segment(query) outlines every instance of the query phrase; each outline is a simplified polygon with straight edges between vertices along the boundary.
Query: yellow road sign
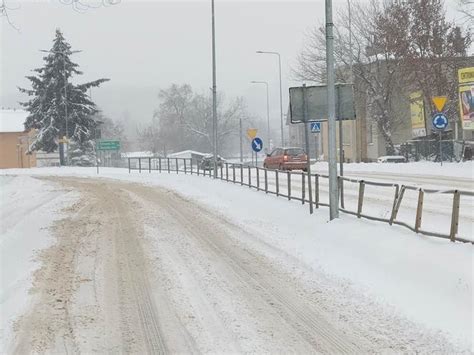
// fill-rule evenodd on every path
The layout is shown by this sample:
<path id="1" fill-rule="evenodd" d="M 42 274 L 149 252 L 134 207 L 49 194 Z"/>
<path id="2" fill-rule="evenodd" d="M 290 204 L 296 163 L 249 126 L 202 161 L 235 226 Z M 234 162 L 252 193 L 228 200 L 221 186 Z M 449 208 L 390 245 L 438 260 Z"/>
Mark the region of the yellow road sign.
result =
<path id="1" fill-rule="evenodd" d="M 440 112 L 442 111 L 444 107 L 447 100 L 447 97 L 445 96 L 436 96 L 431 98 L 437 110 Z"/>
<path id="2" fill-rule="evenodd" d="M 257 133 L 257 129 L 253 128 L 249 128 L 248 130 L 247 128 L 247 135 L 250 139 L 254 139 L 256 137 Z"/>

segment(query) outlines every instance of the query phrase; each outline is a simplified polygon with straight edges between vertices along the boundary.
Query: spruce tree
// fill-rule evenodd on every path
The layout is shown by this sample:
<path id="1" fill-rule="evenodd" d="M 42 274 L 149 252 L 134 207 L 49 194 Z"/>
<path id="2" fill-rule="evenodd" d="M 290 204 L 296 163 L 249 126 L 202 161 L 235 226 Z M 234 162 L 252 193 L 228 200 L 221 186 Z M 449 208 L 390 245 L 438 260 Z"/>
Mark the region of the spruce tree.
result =
<path id="1" fill-rule="evenodd" d="M 88 146 L 90 140 L 94 138 L 96 124 L 92 116 L 99 111 L 96 106 L 87 95 L 87 90 L 92 87 L 96 87 L 110 79 L 100 79 L 87 83 L 76 85 L 71 82 L 72 75 L 82 75 L 78 65 L 70 60 L 70 56 L 79 51 L 72 51 L 70 46 L 65 40 L 61 31 L 57 28 L 52 50 L 42 50 L 47 53 L 44 59 L 44 67 L 32 70 L 38 75 L 25 77 L 31 81 L 32 89 L 18 88 L 22 92 L 28 94 L 31 98 L 26 102 L 20 103 L 29 113 L 25 122 L 25 129 L 37 129 L 37 134 L 30 147 L 30 151 L 41 150 L 48 152 L 52 152 L 58 149 L 60 139 L 65 135 L 80 146 Z"/>

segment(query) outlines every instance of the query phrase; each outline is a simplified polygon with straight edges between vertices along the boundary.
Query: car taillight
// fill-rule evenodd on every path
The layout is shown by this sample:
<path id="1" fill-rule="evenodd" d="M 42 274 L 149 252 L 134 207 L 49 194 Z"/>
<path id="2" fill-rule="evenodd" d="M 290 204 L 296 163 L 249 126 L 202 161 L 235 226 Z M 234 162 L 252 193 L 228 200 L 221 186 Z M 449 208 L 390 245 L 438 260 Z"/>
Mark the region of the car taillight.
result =
<path id="1" fill-rule="evenodd" d="M 285 162 L 288 161 L 288 156 L 286 155 L 284 155 L 283 159 Z"/>

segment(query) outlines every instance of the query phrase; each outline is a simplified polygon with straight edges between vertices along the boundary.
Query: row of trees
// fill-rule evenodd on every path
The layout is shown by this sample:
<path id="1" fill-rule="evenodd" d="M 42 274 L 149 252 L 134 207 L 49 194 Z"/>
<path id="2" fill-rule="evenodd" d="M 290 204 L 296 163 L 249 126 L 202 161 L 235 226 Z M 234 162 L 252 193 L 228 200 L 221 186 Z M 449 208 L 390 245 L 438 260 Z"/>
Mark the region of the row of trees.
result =
<path id="1" fill-rule="evenodd" d="M 172 84 L 171 86 L 160 91 L 158 95 L 160 102 L 158 109 L 154 113 L 153 118 L 150 124 L 137 130 L 142 148 L 153 152 L 166 154 L 166 152 L 190 149 L 206 152 L 211 152 L 213 147 L 212 132 L 212 95 L 195 92 L 189 84 Z M 228 143 L 238 137 L 240 121 L 246 126 L 251 123 L 256 124 L 255 120 L 250 118 L 243 99 L 239 97 L 226 101 L 223 94 L 218 94 L 217 111 L 218 131 L 217 144 L 221 153 L 228 151 L 233 145 Z"/>
<path id="2" fill-rule="evenodd" d="M 350 15 L 346 8 L 338 12 L 335 18 L 335 37 L 336 77 L 339 82 L 354 82 L 356 94 L 367 96 L 368 115 L 376 122 L 378 130 L 384 138 L 387 154 L 394 153 L 393 134 L 402 119 L 397 97 L 411 91 L 421 91 L 426 105 L 431 105 L 431 96 L 445 94 L 450 96 L 447 112 L 454 117 L 457 107 L 456 72 L 460 63 L 459 58 L 466 58 L 466 52 L 472 42 L 469 29 L 464 30 L 453 22 L 448 21 L 445 16 L 444 4 L 442 0 L 398 0 L 386 1 L 372 0 L 368 3 L 352 2 Z M 308 33 L 306 45 L 298 57 L 298 64 L 294 71 L 297 79 L 324 83 L 326 78 L 325 47 L 325 31 L 322 25 Z"/>

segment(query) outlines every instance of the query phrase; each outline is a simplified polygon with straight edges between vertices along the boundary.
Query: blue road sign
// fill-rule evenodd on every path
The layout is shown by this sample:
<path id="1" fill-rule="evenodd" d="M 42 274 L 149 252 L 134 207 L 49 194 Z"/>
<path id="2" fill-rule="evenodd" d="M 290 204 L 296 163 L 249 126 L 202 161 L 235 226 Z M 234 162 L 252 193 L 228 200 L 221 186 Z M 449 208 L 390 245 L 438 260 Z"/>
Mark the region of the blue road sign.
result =
<path id="1" fill-rule="evenodd" d="M 446 129 L 448 125 L 448 121 L 447 117 L 444 114 L 440 113 L 436 113 L 432 118 L 433 127 L 438 130 L 442 130 Z"/>
<path id="2" fill-rule="evenodd" d="M 263 142 L 259 137 L 255 137 L 252 141 L 251 145 L 254 152 L 260 152 L 263 148 Z"/>
<path id="3" fill-rule="evenodd" d="M 311 122 L 310 124 L 310 128 L 312 133 L 320 133 L 321 129 L 321 122 Z"/>

